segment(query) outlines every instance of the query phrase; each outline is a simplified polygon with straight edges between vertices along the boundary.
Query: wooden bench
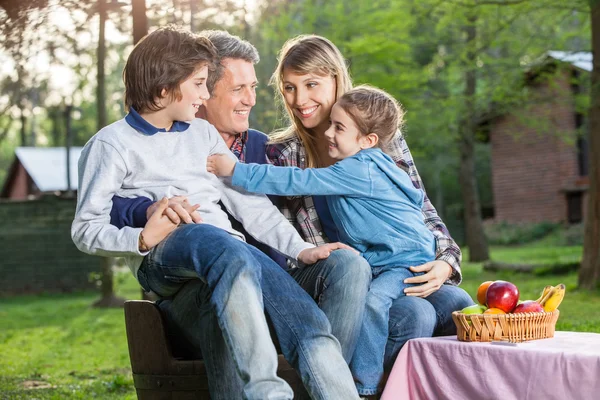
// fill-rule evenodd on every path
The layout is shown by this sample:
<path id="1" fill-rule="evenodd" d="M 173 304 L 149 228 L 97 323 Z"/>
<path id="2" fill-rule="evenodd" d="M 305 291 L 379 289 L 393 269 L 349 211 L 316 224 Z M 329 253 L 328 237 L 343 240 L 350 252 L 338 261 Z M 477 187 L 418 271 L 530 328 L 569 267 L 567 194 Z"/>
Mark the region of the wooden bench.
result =
<path id="1" fill-rule="evenodd" d="M 142 300 L 126 301 L 124 306 L 126 330 L 134 383 L 139 400 L 210 400 L 206 370 L 202 359 L 186 359 L 178 354 L 174 355 L 173 346 L 169 341 L 165 324 L 159 309 L 153 302 Z M 278 375 L 289 383 L 295 393 L 305 396 L 306 392 L 297 373 L 280 354 L 279 359 Z"/>

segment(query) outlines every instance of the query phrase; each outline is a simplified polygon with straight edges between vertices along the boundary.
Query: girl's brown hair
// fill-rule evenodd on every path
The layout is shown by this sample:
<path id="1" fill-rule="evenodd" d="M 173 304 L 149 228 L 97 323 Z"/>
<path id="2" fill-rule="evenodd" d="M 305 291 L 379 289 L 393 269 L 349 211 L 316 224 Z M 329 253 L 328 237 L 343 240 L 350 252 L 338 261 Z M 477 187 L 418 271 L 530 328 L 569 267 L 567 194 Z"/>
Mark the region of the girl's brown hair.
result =
<path id="1" fill-rule="evenodd" d="M 125 86 L 125 105 L 127 109 L 133 108 L 139 113 L 160 111 L 162 108 L 159 102 L 163 89 L 167 91 L 170 101 L 177 101 L 181 99 L 180 84 L 201 68 L 208 66 L 210 72 L 215 70 L 216 50 L 208 39 L 179 28 L 168 26 L 157 30 L 144 37 L 134 48 L 128 58 L 123 73 L 123 78 Z"/>
<path id="2" fill-rule="evenodd" d="M 308 168 L 313 167 L 324 166 L 320 161 L 316 150 L 317 142 L 313 133 L 305 128 L 287 104 L 283 95 L 284 91 L 283 74 L 286 68 L 300 74 L 306 74 L 310 73 L 334 78 L 336 82 L 336 100 L 353 87 L 346 63 L 339 49 L 330 41 L 324 37 L 313 35 L 301 35 L 287 41 L 280 50 L 276 69 L 271 78 L 271 84 L 275 86 L 291 122 L 289 127 L 274 133 L 271 137 L 271 143 L 281 143 L 298 136 L 306 150 L 306 163 Z"/>
<path id="3" fill-rule="evenodd" d="M 361 134 L 366 135 L 370 133 L 375 133 L 379 138 L 378 147 L 386 149 L 399 130 L 402 126 L 404 121 L 404 112 L 398 102 L 388 93 L 380 89 L 367 85 L 361 85 L 343 94 L 336 104 L 342 108 L 355 123 Z"/>

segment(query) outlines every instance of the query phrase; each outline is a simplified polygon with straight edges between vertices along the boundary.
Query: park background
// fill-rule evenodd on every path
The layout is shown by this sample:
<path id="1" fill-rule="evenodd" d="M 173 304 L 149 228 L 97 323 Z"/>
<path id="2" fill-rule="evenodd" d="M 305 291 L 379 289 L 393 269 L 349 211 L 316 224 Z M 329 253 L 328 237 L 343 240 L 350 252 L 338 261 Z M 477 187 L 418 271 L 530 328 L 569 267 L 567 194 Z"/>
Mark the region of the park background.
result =
<path id="1" fill-rule="evenodd" d="M 76 182 L 66 165 L 66 149 L 77 150 L 101 127 L 124 116 L 121 71 L 134 42 L 145 33 L 170 22 L 193 30 L 225 29 L 252 42 L 259 51 L 257 104 L 250 115 L 251 127 L 270 133 L 288 122 L 268 83 L 284 40 L 301 33 L 316 33 L 331 39 L 347 58 L 355 83 L 370 83 L 392 93 L 407 111 L 404 132 L 432 202 L 463 249 L 464 288 L 474 297 L 477 286 L 485 280 L 506 279 L 520 287 L 522 299 L 537 298 L 544 285 L 568 284 L 557 329 L 600 332 L 598 176 L 599 138 L 594 117 L 600 117 L 595 100 L 592 43 L 594 1 L 534 0 L 272 0 L 0 0 L 0 185 L 0 399 L 135 399 L 125 337 L 122 308 L 99 308 L 142 296 L 136 282 L 118 260 L 104 260 L 79 254 L 70 241 L 69 228 L 74 212 Z"/>

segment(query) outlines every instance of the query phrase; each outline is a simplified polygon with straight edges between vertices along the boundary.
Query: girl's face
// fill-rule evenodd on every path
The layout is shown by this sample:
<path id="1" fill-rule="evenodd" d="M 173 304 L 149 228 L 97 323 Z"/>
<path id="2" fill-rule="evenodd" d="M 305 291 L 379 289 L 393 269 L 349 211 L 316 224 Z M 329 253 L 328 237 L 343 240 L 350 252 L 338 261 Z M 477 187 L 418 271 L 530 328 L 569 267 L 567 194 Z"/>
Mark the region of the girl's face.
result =
<path id="1" fill-rule="evenodd" d="M 329 156 L 336 160 L 341 160 L 347 157 L 354 155 L 363 149 L 373 147 L 374 144 L 370 141 L 368 135 L 362 135 L 351 117 L 337 104 L 333 106 L 331 113 L 331 122 L 330 127 L 325 131 L 325 136 L 329 144 L 328 151 Z"/>
<path id="2" fill-rule="evenodd" d="M 283 93 L 285 101 L 295 115 L 306 129 L 311 129 L 323 132 L 329 127 L 329 118 L 332 107 L 336 100 L 336 81 L 334 77 L 328 75 L 308 74 L 299 74 L 286 67 L 283 72 Z"/>

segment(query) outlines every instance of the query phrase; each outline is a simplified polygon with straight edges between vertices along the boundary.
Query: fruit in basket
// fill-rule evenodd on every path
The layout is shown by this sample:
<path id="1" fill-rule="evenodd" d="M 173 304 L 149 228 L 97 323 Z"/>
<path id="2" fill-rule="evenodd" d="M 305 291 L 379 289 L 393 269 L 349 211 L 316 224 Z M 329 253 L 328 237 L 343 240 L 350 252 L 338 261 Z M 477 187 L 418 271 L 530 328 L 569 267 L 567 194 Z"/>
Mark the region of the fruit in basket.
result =
<path id="1" fill-rule="evenodd" d="M 507 313 L 503 310 L 499 308 L 487 308 L 489 309 L 485 310 L 484 314 L 505 314 Z"/>
<path id="2" fill-rule="evenodd" d="M 528 313 L 533 312 L 537 313 L 540 312 L 544 312 L 544 309 L 541 304 L 536 301 L 532 300 L 526 300 L 519 304 L 518 304 L 512 312 L 515 313 Z"/>
<path id="3" fill-rule="evenodd" d="M 487 301 L 486 296 L 487 290 L 489 286 L 494 281 L 484 281 L 479 287 L 477 291 L 477 300 L 480 304 L 485 306 Z"/>
<path id="4" fill-rule="evenodd" d="M 566 288 L 564 284 L 561 283 L 551 289 L 549 293 L 546 297 L 541 304 L 546 312 L 552 312 L 558 308 L 564 297 Z"/>
<path id="5" fill-rule="evenodd" d="M 463 308 L 460 312 L 464 314 L 483 314 L 487 307 L 483 305 L 479 304 L 476 304 Z"/>
<path id="6" fill-rule="evenodd" d="M 547 285 L 543 290 L 540 297 L 536 300 L 538 303 L 543 304 L 543 303 L 549 294 L 549 293 L 554 287 L 551 285 Z"/>
<path id="7" fill-rule="evenodd" d="M 501 280 L 497 280 L 490 284 L 486 293 L 486 303 L 489 308 L 497 308 L 502 310 L 507 313 L 511 312 L 515 307 L 519 299 L 519 290 L 513 283 Z"/>

